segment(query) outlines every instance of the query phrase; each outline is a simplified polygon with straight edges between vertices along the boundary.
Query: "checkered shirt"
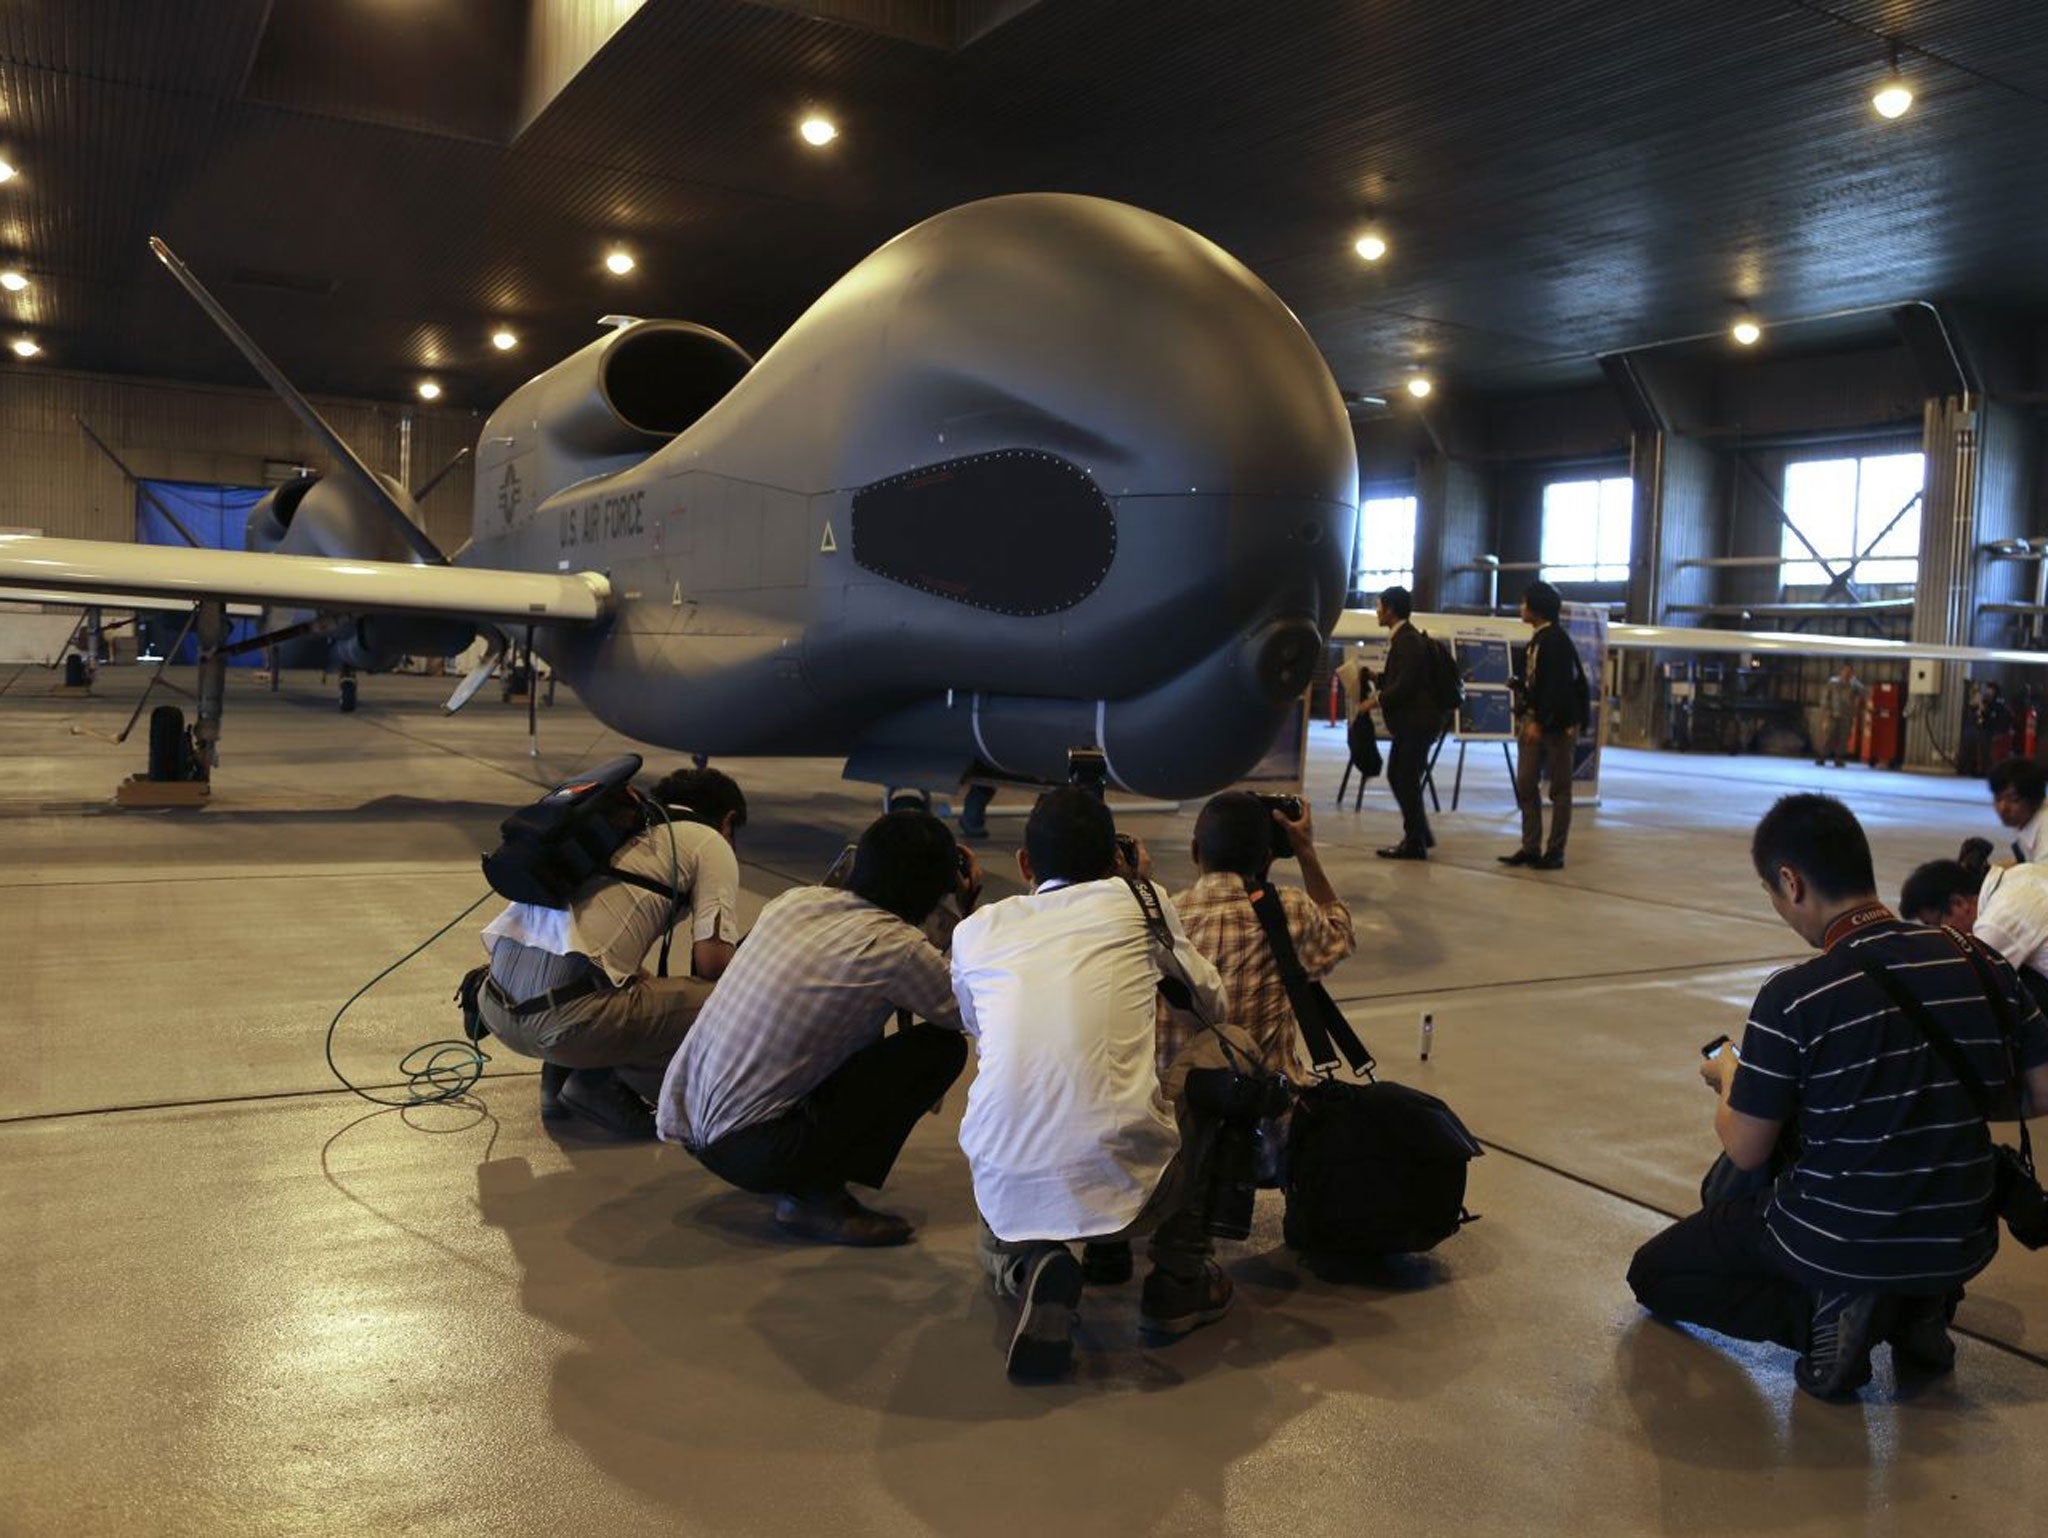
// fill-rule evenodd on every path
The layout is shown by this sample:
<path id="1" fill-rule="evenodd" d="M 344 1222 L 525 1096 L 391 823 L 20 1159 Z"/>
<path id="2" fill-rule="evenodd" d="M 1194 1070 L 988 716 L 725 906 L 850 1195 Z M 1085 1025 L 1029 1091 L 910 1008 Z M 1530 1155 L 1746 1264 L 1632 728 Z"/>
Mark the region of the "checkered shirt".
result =
<path id="1" fill-rule="evenodd" d="M 1242 1027 L 1259 1048 L 1262 1066 L 1301 1079 L 1295 1015 L 1268 940 L 1251 905 L 1244 880 L 1234 873 L 1211 873 L 1172 899 L 1193 944 L 1218 968 L 1231 1003 L 1230 1020 Z M 1352 915 L 1342 900 L 1319 906 L 1302 890 L 1276 886 L 1291 938 L 1304 971 L 1312 978 L 1322 978 L 1356 949 Z M 1183 1014 L 1161 1013 L 1158 1060 L 1162 1072 L 1193 1035 L 1193 1024 Z"/>
<path id="2" fill-rule="evenodd" d="M 887 1020 L 899 1006 L 935 1024 L 961 1028 L 947 960 L 918 929 L 844 889 L 802 886 L 770 902 L 720 978 L 667 1069 L 656 1114 L 660 1136 L 698 1150 L 732 1132 L 772 1119 L 792 1109 L 858 1051 L 879 1040 Z"/>

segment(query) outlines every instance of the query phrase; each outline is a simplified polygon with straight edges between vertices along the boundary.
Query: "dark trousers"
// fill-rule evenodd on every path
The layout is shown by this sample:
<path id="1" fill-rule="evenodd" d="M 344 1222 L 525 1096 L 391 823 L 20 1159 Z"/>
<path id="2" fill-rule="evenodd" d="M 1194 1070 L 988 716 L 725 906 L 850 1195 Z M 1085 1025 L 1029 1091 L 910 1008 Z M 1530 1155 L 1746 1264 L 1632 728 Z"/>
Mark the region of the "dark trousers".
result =
<path id="1" fill-rule="evenodd" d="M 1521 849 L 1531 857 L 1545 853 L 1563 855 L 1572 819 L 1572 777 L 1576 733 L 1573 729 L 1543 730 L 1530 721 L 1522 727 L 1518 739 L 1515 786 L 1521 817 Z M 1552 820 L 1548 848 L 1544 849 L 1540 780 L 1548 775 L 1552 805 Z"/>
<path id="2" fill-rule="evenodd" d="M 1778 1267 L 1776 1247 L 1767 1235 L 1763 1218 L 1772 1194 L 1768 1191 L 1710 1205 L 1654 1237 L 1637 1251 L 1628 1272 L 1628 1283 L 1642 1306 L 1661 1318 L 1695 1324 L 1738 1339 L 1772 1342 L 1798 1352 L 1806 1351 L 1814 1300 L 1809 1290 Z"/>
<path id="3" fill-rule="evenodd" d="M 916 1121 L 940 1101 L 965 1067 L 968 1043 L 959 1031 L 925 1022 L 907 1026 L 854 1054 L 797 1106 L 777 1118 L 735 1130 L 699 1151 L 698 1158 L 708 1170 L 741 1189 L 764 1194 L 803 1194 L 834 1190 L 849 1183 L 881 1188 Z"/>
<path id="4" fill-rule="evenodd" d="M 1394 730 L 1386 763 L 1387 781 L 1401 811 L 1403 822 L 1403 842 L 1418 849 L 1429 843 L 1430 831 L 1424 803 L 1423 780 L 1430 750 L 1435 740 L 1434 733 Z"/>

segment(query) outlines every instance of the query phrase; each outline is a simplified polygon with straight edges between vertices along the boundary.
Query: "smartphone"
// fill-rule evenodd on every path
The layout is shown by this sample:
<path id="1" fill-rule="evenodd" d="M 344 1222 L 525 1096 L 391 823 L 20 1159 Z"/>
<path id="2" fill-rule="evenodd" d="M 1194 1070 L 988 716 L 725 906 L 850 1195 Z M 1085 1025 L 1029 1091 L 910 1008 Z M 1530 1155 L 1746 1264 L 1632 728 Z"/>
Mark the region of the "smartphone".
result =
<path id="1" fill-rule="evenodd" d="M 1711 1059 L 1725 1046 L 1730 1042 L 1731 1038 L 1725 1033 L 1716 1037 L 1701 1048 L 1702 1059 Z"/>

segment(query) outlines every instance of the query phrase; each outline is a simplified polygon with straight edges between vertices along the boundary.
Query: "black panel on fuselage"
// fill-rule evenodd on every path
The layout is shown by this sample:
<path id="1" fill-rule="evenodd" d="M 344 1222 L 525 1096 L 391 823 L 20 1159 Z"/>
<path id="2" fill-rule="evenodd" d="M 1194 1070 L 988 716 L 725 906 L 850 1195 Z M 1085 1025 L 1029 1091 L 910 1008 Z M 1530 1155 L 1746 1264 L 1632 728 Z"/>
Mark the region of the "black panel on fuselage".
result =
<path id="1" fill-rule="evenodd" d="M 1028 617 L 1058 612 L 1078 604 L 1102 584 L 1117 550 L 1116 523 L 1112 505 L 1088 475 L 1070 462 L 1038 450 L 1015 449 L 974 455 L 909 471 L 863 488 L 852 499 L 853 558 L 861 568 L 920 590 L 999 614 Z"/>

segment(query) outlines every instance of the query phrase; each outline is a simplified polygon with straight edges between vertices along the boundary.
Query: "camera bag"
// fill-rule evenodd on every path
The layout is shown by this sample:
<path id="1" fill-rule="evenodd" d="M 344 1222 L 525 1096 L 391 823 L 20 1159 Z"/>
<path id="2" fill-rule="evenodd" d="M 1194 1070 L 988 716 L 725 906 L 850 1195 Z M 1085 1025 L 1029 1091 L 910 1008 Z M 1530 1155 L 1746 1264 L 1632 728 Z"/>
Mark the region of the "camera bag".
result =
<path id="1" fill-rule="evenodd" d="M 1307 977 L 1295 951 L 1277 892 L 1263 884 L 1249 895 L 1273 951 L 1318 1079 L 1297 1091 L 1288 1145 L 1284 1238 L 1299 1253 L 1333 1258 L 1372 1257 L 1427 1251 L 1476 1218 L 1465 1208 L 1468 1163 L 1485 1150 L 1445 1102 L 1418 1089 L 1373 1078 L 1374 1060 L 1324 986 Z M 1366 1083 L 1339 1080 L 1337 1070 L 1345 1064 Z"/>
<path id="2" fill-rule="evenodd" d="M 2019 1115 L 2019 1149 L 1999 1143 L 1991 1134 L 1990 1123 L 1996 1111 L 1986 1086 L 1957 1044 L 1936 1024 L 1920 1001 L 1912 997 L 1885 968 L 1869 957 L 1857 955 L 1858 964 L 1921 1033 L 1957 1079 L 1984 1121 L 1994 1163 L 1993 1219 L 2002 1219 L 2014 1239 L 2030 1250 L 2048 1247 L 2048 1193 L 2043 1192 L 2036 1174 L 2026 1119 Z M 1971 962 L 1997 1023 L 2015 1097 L 2023 1091 L 2024 1079 L 2018 1055 L 2017 1031 L 2008 1001 L 1977 942 L 1944 925 L 1944 932 Z M 2016 1097 L 2007 1114 L 2016 1114 L 2021 1110 Z"/>

